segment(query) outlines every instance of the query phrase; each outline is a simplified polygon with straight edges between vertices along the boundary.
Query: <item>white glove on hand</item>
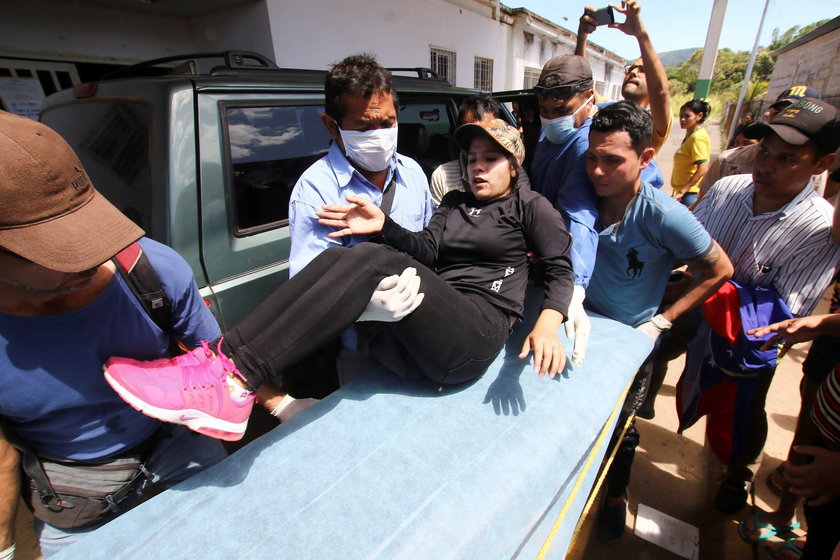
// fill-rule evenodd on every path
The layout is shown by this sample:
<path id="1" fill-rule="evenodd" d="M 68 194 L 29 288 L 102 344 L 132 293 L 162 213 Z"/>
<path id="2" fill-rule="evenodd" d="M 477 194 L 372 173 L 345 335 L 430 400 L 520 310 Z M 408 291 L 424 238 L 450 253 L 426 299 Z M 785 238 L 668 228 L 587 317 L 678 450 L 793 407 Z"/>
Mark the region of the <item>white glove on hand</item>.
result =
<path id="1" fill-rule="evenodd" d="M 419 293 L 420 280 L 415 268 L 409 267 L 404 270 L 400 276 L 394 275 L 383 278 L 374 292 L 367 306 L 356 321 L 396 322 L 413 312 L 422 302 L 424 294 Z"/>
<path id="2" fill-rule="evenodd" d="M 651 338 L 653 342 L 656 342 L 662 331 L 657 327 L 650 321 L 648 321 L 636 327 L 636 330 L 640 331 L 647 335 Z"/>
<path id="3" fill-rule="evenodd" d="M 671 328 L 671 323 L 661 315 L 657 315 L 651 320 L 640 325 L 635 329 L 647 334 L 655 343 L 661 334 L 661 333 Z"/>
<path id="4" fill-rule="evenodd" d="M 568 313 L 568 318 L 565 324 L 566 336 L 570 339 L 574 339 L 574 343 L 572 359 L 573 364 L 581 366 L 584 359 L 589 336 L 591 329 L 591 323 L 583 307 L 583 303 L 585 299 L 585 289 L 581 286 L 575 285 Z"/>
<path id="5" fill-rule="evenodd" d="M 2 551 L 0 551 L 0 560 L 13 560 L 15 553 L 15 546 L 14 544 Z"/>

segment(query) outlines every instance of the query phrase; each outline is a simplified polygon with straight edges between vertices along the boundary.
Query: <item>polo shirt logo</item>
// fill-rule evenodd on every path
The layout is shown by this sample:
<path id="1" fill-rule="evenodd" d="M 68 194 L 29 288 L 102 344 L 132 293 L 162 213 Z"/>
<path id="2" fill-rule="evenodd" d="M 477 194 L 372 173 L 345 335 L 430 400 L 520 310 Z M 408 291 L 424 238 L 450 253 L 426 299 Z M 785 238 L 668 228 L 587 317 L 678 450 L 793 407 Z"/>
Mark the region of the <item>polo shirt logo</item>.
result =
<path id="1" fill-rule="evenodd" d="M 632 278 L 638 278 L 642 273 L 645 263 L 639 260 L 639 254 L 636 248 L 632 248 L 627 252 L 628 266 L 625 273 Z"/>
<path id="2" fill-rule="evenodd" d="M 481 212 L 481 208 L 469 208 L 468 213 L 469 217 L 475 217 L 479 216 Z"/>

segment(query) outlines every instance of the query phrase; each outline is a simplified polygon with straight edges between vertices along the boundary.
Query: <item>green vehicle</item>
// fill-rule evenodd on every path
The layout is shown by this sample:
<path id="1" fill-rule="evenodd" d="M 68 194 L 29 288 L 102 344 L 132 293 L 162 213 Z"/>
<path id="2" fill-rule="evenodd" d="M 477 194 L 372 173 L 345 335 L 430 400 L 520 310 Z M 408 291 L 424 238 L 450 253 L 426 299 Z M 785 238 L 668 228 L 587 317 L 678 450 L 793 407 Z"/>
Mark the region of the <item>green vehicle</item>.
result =
<path id="1" fill-rule="evenodd" d="M 81 84 L 46 98 L 40 120 L 60 133 L 77 152 L 98 190 L 144 229 L 149 237 L 175 248 L 192 267 L 199 289 L 224 330 L 231 328 L 287 278 L 290 241 L 287 210 L 290 194 L 301 173 L 328 150 L 329 138 L 322 122 L 324 71 L 280 69 L 257 53 L 231 51 L 217 54 L 189 55 L 149 61 L 117 71 L 99 82 Z M 451 86 L 426 68 L 394 69 L 400 107 L 398 151 L 415 159 L 429 176 L 436 166 L 457 156 L 450 138 L 461 99 L 477 92 Z"/>

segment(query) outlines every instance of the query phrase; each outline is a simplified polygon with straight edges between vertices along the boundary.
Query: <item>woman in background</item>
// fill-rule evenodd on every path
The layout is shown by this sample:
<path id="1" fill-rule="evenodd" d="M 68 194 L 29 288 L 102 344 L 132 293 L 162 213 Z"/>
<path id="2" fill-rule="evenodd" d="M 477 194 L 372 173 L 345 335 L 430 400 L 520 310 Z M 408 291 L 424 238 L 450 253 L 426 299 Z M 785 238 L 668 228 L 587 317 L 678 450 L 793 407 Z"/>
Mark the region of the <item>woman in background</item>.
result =
<path id="1" fill-rule="evenodd" d="M 694 99 L 684 104 L 680 109 L 679 120 L 681 128 L 686 129 L 686 135 L 679 149 L 675 152 L 671 183 L 673 190 L 673 196 L 683 204 L 690 207 L 698 200 L 700 191 L 699 184 L 708 169 L 710 158 L 710 139 L 706 130 L 701 125 L 706 119 L 710 111 L 709 104 L 699 99 Z"/>

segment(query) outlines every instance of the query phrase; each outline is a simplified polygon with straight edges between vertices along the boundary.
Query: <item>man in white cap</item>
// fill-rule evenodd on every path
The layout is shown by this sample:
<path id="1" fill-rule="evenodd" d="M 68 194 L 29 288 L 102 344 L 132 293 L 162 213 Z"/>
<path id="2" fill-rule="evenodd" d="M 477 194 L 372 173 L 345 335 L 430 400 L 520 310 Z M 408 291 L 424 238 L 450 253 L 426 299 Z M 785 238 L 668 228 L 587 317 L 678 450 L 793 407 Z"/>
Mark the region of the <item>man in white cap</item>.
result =
<path id="1" fill-rule="evenodd" d="M 21 463 L 27 473 L 38 471 L 31 463 L 40 464 L 42 473 L 62 459 L 73 463 L 68 469 L 128 456 L 138 456 L 145 466 L 119 491 L 108 495 L 113 505 L 94 518 L 79 519 L 85 504 L 59 496 L 39 482 L 23 489 L 26 496 L 38 502 L 36 528 L 43 554 L 47 557 L 121 513 L 149 483 L 174 484 L 225 457 L 225 451 L 218 441 L 180 426 L 164 425 L 130 408 L 106 383 L 101 372 L 104 361 L 114 355 L 129 354 L 147 359 L 167 357 L 174 338 L 189 348 L 219 336 L 219 328 L 197 291 L 190 268 L 172 249 L 142 237 L 144 233 L 95 190 L 76 154 L 58 134 L 40 123 L 0 111 L 0 278 L 0 419 L 3 429 L 0 433 L 0 559 L 14 558 L 14 522 L 21 489 Z M 168 333 L 161 330 L 110 259 L 128 247 L 142 253 L 157 276 L 170 307 Z M 70 470 L 70 480 L 80 471 Z"/>

